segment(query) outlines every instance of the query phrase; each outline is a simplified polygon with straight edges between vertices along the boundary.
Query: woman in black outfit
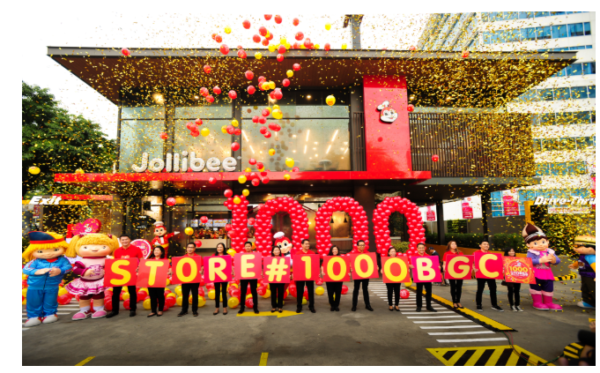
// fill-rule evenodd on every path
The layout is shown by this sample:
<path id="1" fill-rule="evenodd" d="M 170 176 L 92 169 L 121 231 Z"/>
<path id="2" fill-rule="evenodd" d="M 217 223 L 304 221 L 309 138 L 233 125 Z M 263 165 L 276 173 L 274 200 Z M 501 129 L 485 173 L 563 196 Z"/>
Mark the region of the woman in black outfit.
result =
<path id="1" fill-rule="evenodd" d="M 502 285 L 506 286 L 508 291 L 508 298 L 511 309 L 513 312 L 524 311 L 520 307 L 520 293 L 521 283 L 509 283 L 505 281 L 502 281 Z M 504 252 L 504 257 L 515 257 L 517 252 L 512 248 L 506 248 Z"/>
<path id="2" fill-rule="evenodd" d="M 389 311 L 394 311 L 395 310 L 399 312 L 399 308 L 400 292 L 401 283 L 386 283 L 388 299 Z M 397 257 L 397 250 L 393 247 L 388 248 L 388 257 Z M 394 295 L 394 300 L 395 308 L 392 304 L 392 295 Z"/>
<path id="3" fill-rule="evenodd" d="M 216 309 L 213 315 L 217 315 L 219 312 L 220 298 L 219 294 L 220 292 L 223 300 L 223 315 L 228 315 L 227 304 L 227 288 L 228 282 L 214 282 L 215 299 Z M 216 252 L 212 256 L 225 256 L 227 251 L 223 243 L 218 243 L 216 247 Z"/>
<path id="4" fill-rule="evenodd" d="M 165 288 L 157 288 L 149 287 L 148 290 L 151 302 L 151 313 L 146 317 L 158 316 L 162 316 L 164 308 L 165 300 Z M 161 246 L 155 246 L 153 252 L 149 255 L 148 259 L 157 259 L 155 260 L 165 259 L 165 249 Z M 171 275 L 171 270 L 169 264 L 169 275 Z"/>
<path id="5" fill-rule="evenodd" d="M 330 311 L 339 311 L 339 306 L 341 298 L 341 294 L 343 282 L 326 282 L 327 291 L 330 305 L 331 306 Z M 330 256 L 340 256 L 340 252 L 338 247 L 334 245 L 330 248 L 329 253 Z M 323 267 L 322 270 L 324 272 Z"/>
<path id="6" fill-rule="evenodd" d="M 463 280 L 457 280 L 449 279 L 450 286 L 450 290 L 453 303 L 453 308 L 458 309 L 462 309 L 463 307 L 461 303 L 461 296 L 462 292 Z M 447 249 L 443 256 L 442 267 L 446 267 L 446 262 L 450 260 L 452 256 L 459 255 L 464 255 L 462 252 L 458 251 L 458 247 L 456 241 L 450 240 L 447 245 Z"/>
<path id="7" fill-rule="evenodd" d="M 277 307 L 280 314 L 281 312 L 282 314 L 283 300 L 285 290 L 284 289 L 286 284 L 282 283 L 270 283 L 269 286 L 271 293 L 272 310 L 271 311 L 273 314 L 276 310 Z M 277 245 L 272 248 L 272 257 L 282 257 L 281 250 Z"/>
<path id="8" fill-rule="evenodd" d="M 245 310 L 245 303 L 248 284 L 250 286 L 254 307 L 254 313 L 257 314 L 259 313 L 258 306 L 257 281 L 257 279 L 253 279 L 245 280 L 241 279 L 240 282 L 240 309 L 237 314 L 242 314 Z M 252 253 L 253 249 L 252 243 L 248 241 L 245 243 L 244 248 L 247 253 Z"/>

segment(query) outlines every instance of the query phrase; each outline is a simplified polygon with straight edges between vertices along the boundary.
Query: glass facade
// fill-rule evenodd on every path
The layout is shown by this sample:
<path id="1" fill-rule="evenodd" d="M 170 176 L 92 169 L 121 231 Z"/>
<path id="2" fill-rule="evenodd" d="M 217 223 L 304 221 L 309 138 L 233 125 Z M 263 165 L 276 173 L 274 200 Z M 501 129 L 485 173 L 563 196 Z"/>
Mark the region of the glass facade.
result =
<path id="1" fill-rule="evenodd" d="M 569 87 L 532 90 L 528 91 L 517 98 L 518 101 L 523 102 L 548 101 L 571 99 L 580 99 L 595 98 L 595 85 L 590 86 Z"/>
<path id="2" fill-rule="evenodd" d="M 511 29 L 486 32 L 483 32 L 483 38 L 484 44 L 492 44 L 540 40 L 585 36 L 591 35 L 591 25 L 589 21 L 584 23 L 577 23 L 565 25 L 551 26 L 542 26 L 519 29 Z"/>
<path id="3" fill-rule="evenodd" d="M 163 106 L 158 107 L 123 107 L 121 111 L 120 134 L 119 165 L 119 172 L 133 172 L 132 165 L 135 164 L 140 165 L 142 153 L 145 152 L 149 154 L 149 159 L 156 158 L 163 158 L 164 145 L 164 141 L 160 138 L 160 134 L 165 131 L 165 111 Z"/>

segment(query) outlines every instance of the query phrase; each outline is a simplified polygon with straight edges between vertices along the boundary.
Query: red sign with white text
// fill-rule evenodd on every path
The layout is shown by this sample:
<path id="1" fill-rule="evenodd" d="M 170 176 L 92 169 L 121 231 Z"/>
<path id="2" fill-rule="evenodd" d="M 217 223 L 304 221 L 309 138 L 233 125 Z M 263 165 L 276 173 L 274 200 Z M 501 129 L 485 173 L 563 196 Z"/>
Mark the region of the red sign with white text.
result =
<path id="1" fill-rule="evenodd" d="M 140 261 L 138 278 L 136 286 L 140 287 L 157 288 L 164 288 L 167 286 L 167 282 L 169 267 L 169 260 L 165 259 L 144 259 Z"/>
<path id="2" fill-rule="evenodd" d="M 294 281 L 316 281 L 320 276 L 319 264 L 320 264 L 320 255 L 293 255 Z"/>
<path id="3" fill-rule="evenodd" d="M 486 252 L 486 253 L 479 251 L 474 253 L 474 266 L 476 270 L 476 278 L 487 279 L 503 279 L 503 263 L 502 254 Z"/>

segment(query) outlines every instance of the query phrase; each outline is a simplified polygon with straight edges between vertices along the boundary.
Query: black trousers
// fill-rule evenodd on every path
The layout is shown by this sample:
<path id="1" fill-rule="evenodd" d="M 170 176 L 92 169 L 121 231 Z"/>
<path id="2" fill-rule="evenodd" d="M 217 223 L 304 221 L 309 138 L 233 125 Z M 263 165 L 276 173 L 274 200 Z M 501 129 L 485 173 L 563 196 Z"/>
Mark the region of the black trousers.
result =
<path id="1" fill-rule="evenodd" d="M 335 308 L 339 307 L 340 302 L 341 298 L 341 294 L 343 283 L 344 282 L 326 282 L 326 284 L 328 295 L 330 306 Z"/>
<path id="2" fill-rule="evenodd" d="M 496 282 L 494 279 L 493 279 L 477 279 L 477 283 L 476 302 L 477 306 L 482 306 L 482 296 L 485 285 L 487 283 L 490 293 L 491 302 L 492 306 L 497 306 Z"/>
<path id="3" fill-rule="evenodd" d="M 219 309 L 220 301 L 221 296 L 223 300 L 222 302 L 224 308 L 228 307 L 227 298 L 227 288 L 228 282 L 216 282 L 214 283 L 215 289 L 214 287 L 215 293 L 215 307 Z M 254 293 L 253 296 L 254 298 Z"/>
<path id="4" fill-rule="evenodd" d="M 416 300 L 417 308 L 421 308 L 422 307 L 422 303 L 423 289 L 425 289 L 426 293 L 425 297 L 426 299 L 426 308 L 431 308 L 432 290 L 432 283 L 417 283 L 416 289 Z"/>
<path id="5" fill-rule="evenodd" d="M 120 295 L 123 287 L 113 287 L 112 302 L 112 311 L 115 315 L 119 313 L 120 299 Z M 136 286 L 128 286 L 130 297 L 130 310 L 135 312 L 137 304 L 137 297 Z"/>
<path id="6" fill-rule="evenodd" d="M 308 290 L 309 303 L 309 307 L 314 307 L 314 281 L 296 281 L 297 295 L 297 305 L 298 307 L 302 307 L 302 301 L 305 285 Z"/>
<path id="7" fill-rule="evenodd" d="M 192 312 L 196 313 L 198 309 L 198 301 L 199 283 L 185 283 L 181 285 L 182 287 L 182 308 L 181 312 L 187 312 L 189 304 L 189 296 L 191 291 L 192 299 Z"/>
<path id="8" fill-rule="evenodd" d="M 271 300 L 272 308 L 282 308 L 283 306 L 283 298 L 285 290 L 284 289 L 286 284 L 282 283 L 273 283 L 269 285 L 271 293 Z"/>
<path id="9" fill-rule="evenodd" d="M 254 310 L 258 310 L 258 306 L 257 283 L 257 279 L 253 279 L 249 280 L 240 280 L 240 287 L 241 285 L 240 293 L 241 297 L 240 298 L 241 305 L 240 308 L 243 309 L 245 308 L 245 304 L 248 284 L 250 285 L 250 288 L 253 299 L 254 306 Z"/>
<path id="10" fill-rule="evenodd" d="M 454 303 L 460 303 L 462 291 L 463 280 L 454 280 L 450 279 L 449 281 L 450 285 L 450 290 L 453 304 Z"/>
<path id="11" fill-rule="evenodd" d="M 507 286 L 508 294 L 508 298 L 510 306 L 519 306 L 520 304 L 520 293 L 521 283 L 508 283 Z"/>
<path id="12" fill-rule="evenodd" d="M 358 298 L 359 290 L 362 283 L 363 292 L 363 296 L 365 304 L 365 306 L 370 306 L 369 296 L 368 289 L 369 279 L 364 279 L 360 280 L 354 280 L 354 284 L 353 297 L 352 301 L 353 307 L 356 307 L 358 302 Z"/>
<path id="13" fill-rule="evenodd" d="M 399 306 L 400 294 L 400 289 L 401 283 L 386 283 L 387 290 L 388 302 L 389 306 L 392 306 L 392 295 L 394 295 L 395 306 Z"/>
<path id="14" fill-rule="evenodd" d="M 163 288 L 148 288 L 151 302 L 151 309 L 154 314 L 158 311 L 162 312 L 164 310 L 165 298 L 164 291 L 166 290 Z"/>
<path id="15" fill-rule="evenodd" d="M 594 278 L 591 277 L 581 276 L 581 284 L 582 298 L 583 302 L 587 303 L 595 307 L 595 283 Z"/>

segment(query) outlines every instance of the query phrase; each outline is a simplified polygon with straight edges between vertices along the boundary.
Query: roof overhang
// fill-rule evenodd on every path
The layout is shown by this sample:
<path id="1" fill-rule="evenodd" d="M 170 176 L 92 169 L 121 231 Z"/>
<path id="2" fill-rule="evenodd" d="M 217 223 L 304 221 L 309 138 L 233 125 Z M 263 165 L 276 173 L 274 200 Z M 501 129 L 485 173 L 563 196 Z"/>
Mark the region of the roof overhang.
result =
<path id="1" fill-rule="evenodd" d="M 249 84 L 244 75 L 245 70 L 253 70 L 255 78 L 261 75 L 278 83 L 284 78 L 294 63 L 299 63 L 303 68 L 293 76 L 290 89 L 305 88 L 325 88 L 332 89 L 361 86 L 363 75 L 406 75 L 409 94 L 414 97 L 413 103 L 418 106 L 473 107 L 497 107 L 510 101 L 576 60 L 576 52 L 471 52 L 468 58 L 462 58 L 460 52 L 444 52 L 389 50 L 291 50 L 285 53 L 285 59 L 280 63 L 276 59 L 277 52 L 270 52 L 265 49 L 246 49 L 247 59 L 240 59 L 232 49 L 226 57 L 215 49 L 191 49 L 129 48 L 133 56 L 123 57 L 118 48 L 76 47 L 47 47 L 49 56 L 115 104 L 120 105 L 120 91 L 125 88 L 135 88 L 153 91 L 167 87 L 193 88 L 220 86 L 224 92 L 231 89 L 242 91 Z M 202 67 L 207 64 L 212 67 L 212 74 L 205 74 Z M 264 56 L 259 60 L 253 56 L 258 51 Z"/>

